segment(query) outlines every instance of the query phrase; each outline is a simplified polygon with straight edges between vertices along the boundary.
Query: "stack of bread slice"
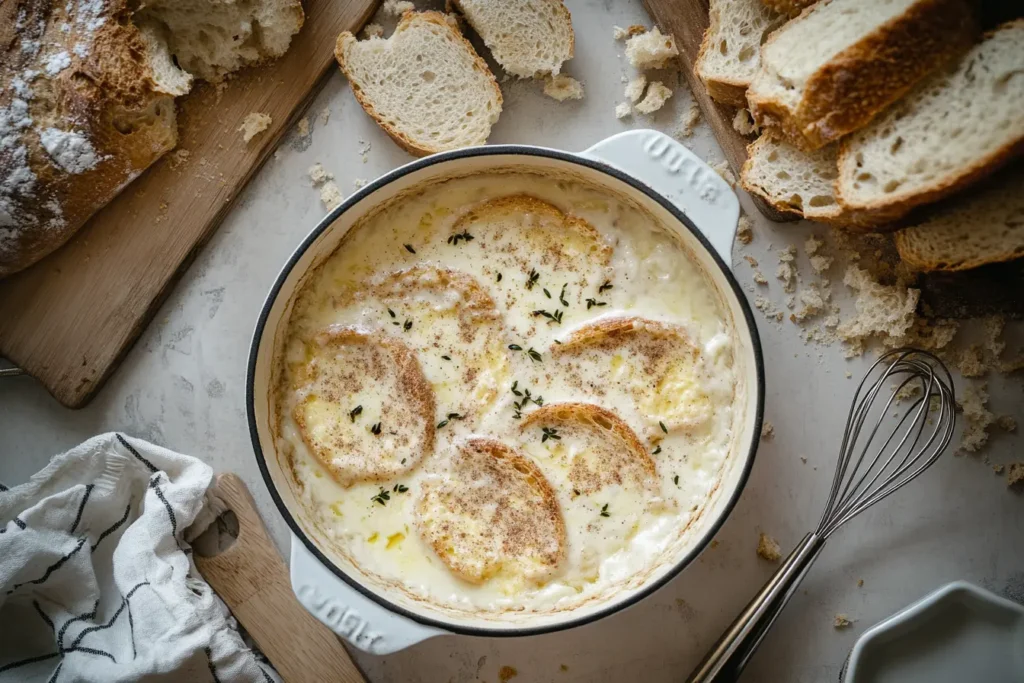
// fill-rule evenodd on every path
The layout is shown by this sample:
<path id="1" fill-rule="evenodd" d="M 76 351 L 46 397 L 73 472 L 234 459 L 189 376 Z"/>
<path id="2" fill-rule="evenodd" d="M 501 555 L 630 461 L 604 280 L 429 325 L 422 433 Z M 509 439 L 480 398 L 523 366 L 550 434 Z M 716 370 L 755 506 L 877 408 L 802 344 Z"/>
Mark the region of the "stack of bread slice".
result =
<path id="1" fill-rule="evenodd" d="M 1024 231 L 1020 227 L 1020 199 L 1015 205 L 1009 198 L 1024 195 L 1024 177 L 1013 169 L 929 213 L 914 209 L 961 192 L 986 178 L 1024 154 L 1024 19 L 1011 20 L 980 36 L 972 4 L 964 0 L 711 0 L 711 20 L 696 68 L 713 99 L 738 106 L 746 104 L 763 135 L 750 145 L 742 174 L 743 187 L 782 211 L 860 231 L 888 230 L 914 225 L 896 239 L 906 262 L 921 269 L 962 269 L 1024 255 Z"/>

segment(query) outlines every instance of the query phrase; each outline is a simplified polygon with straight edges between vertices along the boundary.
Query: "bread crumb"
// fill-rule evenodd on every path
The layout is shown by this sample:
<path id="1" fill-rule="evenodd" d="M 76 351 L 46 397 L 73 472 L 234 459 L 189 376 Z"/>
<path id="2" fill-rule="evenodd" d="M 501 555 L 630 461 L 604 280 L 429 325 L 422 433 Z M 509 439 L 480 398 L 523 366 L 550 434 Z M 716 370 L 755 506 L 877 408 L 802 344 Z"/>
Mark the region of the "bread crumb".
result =
<path id="1" fill-rule="evenodd" d="M 568 666 L 564 664 L 560 664 L 560 671 L 565 672 L 566 672 L 570 669 L 569 668 Z"/>
<path id="2" fill-rule="evenodd" d="M 656 26 L 651 31 L 630 37 L 626 42 L 625 53 L 630 64 L 639 70 L 658 69 L 665 68 L 674 57 L 678 56 L 678 51 L 674 38 L 671 34 L 664 36 Z"/>
<path id="3" fill-rule="evenodd" d="M 745 108 L 740 108 L 734 117 L 732 124 L 734 129 L 742 135 L 747 136 L 752 135 L 759 132 L 759 127 L 754 121 L 749 111 Z"/>
<path id="4" fill-rule="evenodd" d="M 735 188 L 737 181 L 735 176 L 726 160 L 723 160 L 711 165 L 712 170 L 713 170 L 728 183 L 731 187 Z"/>
<path id="5" fill-rule="evenodd" d="M 992 466 L 992 467 L 995 474 L 1000 475 L 1004 474 L 1005 466 L 1002 464 L 996 464 Z"/>
<path id="6" fill-rule="evenodd" d="M 1009 415 L 1002 415 L 997 418 L 995 422 L 996 426 L 1002 430 L 1009 433 L 1016 432 L 1018 424 L 1015 418 Z"/>
<path id="7" fill-rule="evenodd" d="M 330 118 L 331 110 L 329 106 L 325 106 L 319 113 L 319 118 L 322 124 L 327 124 Z"/>
<path id="8" fill-rule="evenodd" d="M 687 110 L 683 112 L 676 127 L 672 132 L 673 137 L 680 139 L 691 137 L 694 133 L 695 128 L 699 124 L 701 117 L 701 111 L 696 102 L 691 102 Z"/>
<path id="9" fill-rule="evenodd" d="M 966 387 L 957 403 L 961 410 L 964 418 L 964 426 L 958 452 L 976 452 L 987 443 L 989 436 L 988 429 L 995 421 L 995 417 L 986 407 L 989 399 L 986 382 L 979 383 L 969 383 Z"/>
<path id="10" fill-rule="evenodd" d="M 808 287 L 800 292 L 799 297 L 802 307 L 791 315 L 792 322 L 802 322 L 808 319 L 819 315 L 827 310 L 827 303 L 828 293 L 819 288 L 817 284 L 811 283 Z"/>
<path id="11" fill-rule="evenodd" d="M 613 36 L 616 41 L 622 41 L 634 36 L 645 33 L 648 30 L 642 25 L 633 24 L 626 28 L 624 28 L 617 26 L 613 26 Z"/>
<path id="12" fill-rule="evenodd" d="M 766 560 L 772 562 L 777 562 L 782 558 L 781 549 L 777 541 L 773 538 L 761 532 L 756 550 L 757 555 Z"/>
<path id="13" fill-rule="evenodd" d="M 560 74 L 555 76 L 549 76 L 545 79 L 545 83 L 543 89 L 544 94 L 560 102 L 569 99 L 573 99 L 578 100 L 584 98 L 584 92 L 583 85 L 575 79 L 565 74 Z"/>
<path id="14" fill-rule="evenodd" d="M 187 161 L 190 155 L 190 151 L 187 149 L 178 149 L 170 154 L 169 162 L 172 169 L 175 169 L 179 166 Z"/>
<path id="15" fill-rule="evenodd" d="M 502 666 L 500 669 L 498 674 L 500 683 L 505 683 L 519 674 L 516 668 L 509 666 Z"/>
<path id="16" fill-rule="evenodd" d="M 980 344 L 973 344 L 960 352 L 957 357 L 957 366 L 964 378 L 977 378 L 987 374 L 988 367 L 985 361 L 982 348 Z"/>
<path id="17" fill-rule="evenodd" d="M 815 255 L 816 256 L 811 256 L 809 260 L 812 268 L 816 273 L 821 274 L 828 270 L 834 262 L 834 258 L 829 256 Z"/>
<path id="18" fill-rule="evenodd" d="M 919 290 L 896 285 L 888 286 L 880 284 L 865 270 L 856 265 L 850 265 L 844 276 L 844 283 L 856 292 L 855 305 L 857 315 L 841 324 L 837 330 L 840 337 L 850 346 L 847 355 L 859 355 L 863 352 L 866 341 L 873 336 L 887 336 L 893 338 L 903 338 L 914 325 L 916 308 L 920 294 Z"/>
<path id="19" fill-rule="evenodd" d="M 858 587 L 863 587 L 864 583 L 864 581 L 861 577 L 861 579 L 858 579 L 857 584 Z"/>
<path id="20" fill-rule="evenodd" d="M 763 286 L 768 286 L 768 281 L 766 277 L 759 270 L 755 270 L 752 276 L 753 281 L 757 284 Z"/>
<path id="21" fill-rule="evenodd" d="M 753 256 L 749 255 L 744 255 L 743 258 L 747 261 L 750 266 L 755 268 L 759 265 L 757 260 Z"/>
<path id="22" fill-rule="evenodd" d="M 659 81 L 650 82 L 646 95 L 643 100 L 635 105 L 635 109 L 642 114 L 650 114 L 662 108 L 666 101 L 673 96 L 673 92 L 669 88 Z"/>
<path id="23" fill-rule="evenodd" d="M 627 102 L 623 102 L 616 105 L 615 112 L 616 118 L 621 119 L 631 116 L 632 113 L 630 104 Z"/>
<path id="24" fill-rule="evenodd" d="M 852 372 L 848 371 L 845 372 L 845 377 L 848 379 L 852 378 Z"/>
<path id="25" fill-rule="evenodd" d="M 378 38 L 383 36 L 384 30 L 380 24 L 374 23 L 370 23 L 365 26 L 363 30 L 365 38 Z"/>
<path id="26" fill-rule="evenodd" d="M 719 542 L 717 539 L 713 539 L 710 545 L 710 548 L 713 549 L 717 548 L 719 544 Z"/>
<path id="27" fill-rule="evenodd" d="M 353 181 L 354 186 L 358 189 L 364 187 L 368 181 L 364 179 L 360 178 L 355 178 Z"/>
<path id="28" fill-rule="evenodd" d="M 998 316 L 988 316 L 983 321 L 983 327 L 986 334 L 985 347 L 988 352 L 992 355 L 994 359 L 998 360 L 1005 349 L 1006 343 L 1000 340 L 1001 335 L 1005 326 L 1005 318 Z"/>
<path id="29" fill-rule="evenodd" d="M 794 264 L 796 256 L 796 249 L 795 245 L 790 245 L 784 249 L 778 251 L 779 266 L 776 272 L 776 277 L 783 282 L 783 290 L 786 292 L 794 292 L 796 288 L 796 269 Z"/>
<path id="30" fill-rule="evenodd" d="M 326 181 L 322 186 L 320 190 L 320 200 L 329 212 L 341 204 L 344 198 L 340 191 L 339 187 L 332 181 Z"/>
<path id="31" fill-rule="evenodd" d="M 308 169 L 308 174 L 314 186 L 319 186 L 328 181 L 333 180 L 334 176 L 323 167 L 321 163 L 317 162 Z"/>
<path id="32" fill-rule="evenodd" d="M 1007 486 L 1015 489 L 1024 488 L 1024 462 L 1010 464 L 1007 471 Z"/>
<path id="33" fill-rule="evenodd" d="M 642 73 L 628 82 L 624 92 L 625 96 L 630 102 L 634 103 L 641 99 L 645 88 L 647 84 L 647 79 Z"/>
<path id="34" fill-rule="evenodd" d="M 911 383 L 903 386 L 896 391 L 894 397 L 897 403 L 901 403 L 906 400 L 919 396 L 922 392 L 921 385 L 917 383 Z"/>
<path id="35" fill-rule="evenodd" d="M 310 123 L 308 117 L 303 116 L 298 122 L 297 125 L 297 132 L 300 137 L 308 137 L 310 133 Z"/>
<path id="36" fill-rule="evenodd" d="M 740 215 L 738 221 L 736 237 L 739 242 L 745 245 L 750 244 L 753 238 L 752 221 L 747 215 Z"/>
<path id="37" fill-rule="evenodd" d="M 272 118 L 266 114 L 256 112 L 252 112 L 246 116 L 238 130 L 243 133 L 243 138 L 246 143 L 250 142 L 253 138 L 265 131 L 272 124 Z"/>
<path id="38" fill-rule="evenodd" d="M 761 433 L 761 438 L 767 440 L 771 440 L 774 436 L 774 427 L 772 423 L 768 421 L 764 421 L 762 426 Z"/>
<path id="39" fill-rule="evenodd" d="M 395 17 L 399 17 L 406 12 L 413 11 L 416 9 L 413 3 L 405 0 L 384 0 L 382 7 L 382 11 L 385 16 Z"/>
<path id="40" fill-rule="evenodd" d="M 853 624 L 853 620 L 851 620 L 846 614 L 840 613 L 835 615 L 833 625 L 835 629 L 844 629 L 849 627 Z"/>

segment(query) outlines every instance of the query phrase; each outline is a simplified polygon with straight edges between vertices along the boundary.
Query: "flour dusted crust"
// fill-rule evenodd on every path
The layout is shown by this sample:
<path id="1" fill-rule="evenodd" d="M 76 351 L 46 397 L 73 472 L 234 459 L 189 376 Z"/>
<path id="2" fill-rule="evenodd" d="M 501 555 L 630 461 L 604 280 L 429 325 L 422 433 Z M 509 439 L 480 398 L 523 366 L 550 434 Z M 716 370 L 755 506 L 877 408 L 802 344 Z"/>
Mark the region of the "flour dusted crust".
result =
<path id="1" fill-rule="evenodd" d="M 427 483 L 416 505 L 416 522 L 421 536 L 450 570 L 467 581 L 479 583 L 499 574 L 515 576 L 525 581 L 537 583 L 549 577 L 565 558 L 567 541 L 565 525 L 555 492 L 538 467 L 527 457 L 497 439 L 471 439 L 456 447 L 448 476 Z"/>
<path id="2" fill-rule="evenodd" d="M 21 270 L 63 244 L 88 218 L 159 157 L 175 146 L 177 139 L 173 98 L 158 89 L 139 31 L 129 22 L 130 12 L 125 0 L 73 0 L 67 4 L 48 0 L 9 0 L 0 5 L 0 84 L 0 241 L 0 277 Z"/>
<path id="3" fill-rule="evenodd" d="M 294 389 L 300 391 L 305 398 L 294 407 L 293 415 L 304 442 L 321 464 L 344 486 L 359 480 L 386 480 L 410 470 L 433 451 L 435 431 L 434 421 L 435 403 L 432 389 L 423 374 L 415 354 L 400 341 L 378 334 L 367 334 L 348 327 L 319 333 L 308 345 L 309 359 L 295 369 Z M 371 385 L 387 385 L 389 400 L 379 406 L 363 406 L 359 398 Z"/>

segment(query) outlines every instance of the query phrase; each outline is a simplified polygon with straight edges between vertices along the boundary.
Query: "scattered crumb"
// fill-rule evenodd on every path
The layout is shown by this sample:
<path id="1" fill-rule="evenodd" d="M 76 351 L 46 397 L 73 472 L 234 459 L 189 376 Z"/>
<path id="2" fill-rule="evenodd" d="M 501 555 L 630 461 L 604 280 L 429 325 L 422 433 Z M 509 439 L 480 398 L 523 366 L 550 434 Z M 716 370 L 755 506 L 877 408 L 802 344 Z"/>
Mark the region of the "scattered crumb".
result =
<path id="1" fill-rule="evenodd" d="M 366 38 L 378 38 L 383 36 L 384 30 L 380 24 L 370 23 L 365 26 L 363 31 Z"/>
<path id="2" fill-rule="evenodd" d="M 667 67 L 669 63 L 678 53 L 673 35 L 663 35 L 658 28 L 654 27 L 651 31 L 630 37 L 626 42 L 625 53 L 628 60 L 632 66 L 640 70 L 659 69 Z"/>
<path id="3" fill-rule="evenodd" d="M 566 672 L 570 669 L 569 668 L 568 666 L 564 664 L 560 664 L 560 671 L 565 672 Z"/>
<path id="4" fill-rule="evenodd" d="M 898 390 L 894 395 L 897 403 L 901 403 L 906 400 L 919 396 L 922 392 L 921 385 L 915 382 L 916 383 L 907 384 Z"/>
<path id="5" fill-rule="evenodd" d="M 668 99 L 672 97 L 673 93 L 669 88 L 659 81 L 650 82 L 646 95 L 643 100 L 635 105 L 636 111 L 642 114 L 650 114 L 662 108 Z"/>
<path id="6" fill-rule="evenodd" d="M 710 548 L 713 549 L 717 548 L 719 544 L 719 542 L 717 539 L 713 539 L 710 545 Z"/>
<path id="7" fill-rule="evenodd" d="M 358 153 L 361 157 L 363 163 L 367 163 L 368 159 L 368 155 L 372 148 L 372 144 L 363 140 L 358 140 Z"/>
<path id="8" fill-rule="evenodd" d="M 967 384 L 958 403 L 964 418 L 964 426 L 958 452 L 976 452 L 987 443 L 989 436 L 988 429 L 995 421 L 995 417 L 986 407 L 989 399 L 986 382 Z"/>
<path id="9" fill-rule="evenodd" d="M 1002 430 L 1009 433 L 1016 432 L 1018 424 L 1015 418 L 1009 415 L 1002 415 L 997 418 L 995 422 L 996 426 Z"/>
<path id="10" fill-rule="evenodd" d="M 857 292 L 855 303 L 857 315 L 838 326 L 838 334 L 849 346 L 847 356 L 860 355 L 863 351 L 867 340 L 874 336 L 887 336 L 893 338 L 903 338 L 911 329 L 915 321 L 915 311 L 921 291 L 901 286 L 886 286 L 879 283 L 865 270 L 856 265 L 849 265 L 844 277 L 844 283 Z"/>
<path id="11" fill-rule="evenodd" d="M 758 132 L 759 128 L 754 121 L 749 111 L 745 108 L 740 108 L 734 117 L 732 124 L 734 129 L 742 135 L 747 136 L 752 135 Z"/>
<path id="12" fill-rule="evenodd" d="M 790 245 L 784 249 L 778 251 L 779 266 L 776 272 L 776 277 L 783 282 L 783 290 L 788 293 L 794 292 L 796 288 L 796 270 L 795 266 L 796 250 L 795 245 Z"/>
<path id="13" fill-rule="evenodd" d="M 1005 466 L 1002 464 L 996 464 L 992 466 L 992 467 L 995 474 L 1000 475 L 1004 474 Z"/>
<path id="14" fill-rule="evenodd" d="M 354 186 L 358 189 L 364 187 L 368 181 L 362 178 L 355 178 L 353 181 Z"/>
<path id="15" fill-rule="evenodd" d="M 756 551 L 757 555 L 766 560 L 772 562 L 777 562 L 782 558 L 781 549 L 777 541 L 761 531 Z"/>
<path id="16" fill-rule="evenodd" d="M 323 167 L 321 163 L 317 162 L 308 169 L 308 174 L 314 186 L 319 186 L 328 181 L 333 180 L 334 176 Z"/>
<path id="17" fill-rule="evenodd" d="M 803 464 L 806 464 L 807 462 L 807 458 L 803 456 L 800 456 L 800 459 Z"/>
<path id="18" fill-rule="evenodd" d="M 810 256 L 817 254 L 824 245 L 824 242 L 813 235 L 810 235 L 805 242 L 804 246 L 806 253 Z"/>
<path id="19" fill-rule="evenodd" d="M 1018 463 L 1011 463 L 1008 468 L 1007 475 L 1006 474 L 1008 487 L 1017 489 L 1024 488 L 1024 462 L 1020 462 Z"/>
<path id="20" fill-rule="evenodd" d="M 329 106 L 325 106 L 318 114 L 320 120 L 322 124 L 327 124 L 329 120 L 331 114 L 331 110 Z"/>
<path id="21" fill-rule="evenodd" d="M 565 74 L 558 74 L 560 75 L 546 77 L 543 89 L 544 94 L 560 102 L 569 99 L 573 99 L 578 100 L 584 98 L 584 92 L 583 85 L 575 79 Z"/>
<path id="22" fill-rule="evenodd" d="M 983 321 L 983 327 L 986 335 L 985 346 L 986 349 L 997 361 L 1002 354 L 1006 346 L 1005 342 L 1000 340 L 1005 324 L 1005 318 L 998 316 L 988 316 Z"/>
<path id="23" fill-rule="evenodd" d="M 982 348 L 980 344 L 972 344 L 967 348 L 962 350 L 957 357 L 957 366 L 964 378 L 977 378 L 986 374 L 989 368 L 985 361 Z"/>
<path id="24" fill-rule="evenodd" d="M 499 671 L 499 680 L 501 683 L 505 683 L 519 674 L 516 668 L 509 666 L 502 666 Z"/>
<path id="25" fill-rule="evenodd" d="M 623 102 L 616 105 L 615 112 L 616 118 L 621 119 L 631 116 L 632 113 L 630 104 L 627 102 Z"/>
<path id="26" fill-rule="evenodd" d="M 828 310 L 828 292 L 821 290 L 816 283 L 811 283 L 808 287 L 800 292 L 799 299 L 802 305 L 801 308 L 794 312 L 789 318 L 794 322 L 801 322 L 814 317 Z"/>
<path id="27" fill-rule="evenodd" d="M 272 118 L 266 114 L 256 112 L 252 112 L 246 116 L 238 130 L 243 133 L 243 138 L 246 143 L 250 142 L 253 138 L 266 130 L 272 124 Z"/>
<path id="28" fill-rule="evenodd" d="M 835 629 L 844 629 L 849 627 L 853 624 L 853 620 L 852 620 L 845 614 L 840 613 L 835 615 L 833 625 Z"/>
<path id="29" fill-rule="evenodd" d="M 845 372 L 845 377 L 848 379 L 852 378 L 852 372 L 848 371 Z"/>
<path id="30" fill-rule="evenodd" d="M 403 0 L 385 0 L 382 5 L 382 9 L 385 16 L 398 17 L 409 11 L 415 11 L 414 3 Z"/>
<path id="31" fill-rule="evenodd" d="M 320 190 L 320 198 L 325 207 L 329 212 L 342 203 L 344 198 L 336 184 L 332 181 L 326 181 L 322 186 Z"/>
<path id="32" fill-rule="evenodd" d="M 630 102 L 634 103 L 641 99 L 647 83 L 646 75 L 641 74 L 628 82 L 624 92 L 625 96 Z"/>
<path id="33" fill-rule="evenodd" d="M 768 286 L 768 281 L 766 277 L 758 269 L 753 272 L 752 278 L 755 283 L 762 286 Z"/>
<path id="34" fill-rule="evenodd" d="M 753 238 L 752 221 L 747 215 L 740 215 L 738 222 L 736 237 L 741 244 L 750 244 Z"/>
<path id="35" fill-rule="evenodd" d="M 191 153 L 188 149 L 177 149 L 169 155 L 169 162 L 172 169 L 175 169 L 188 160 Z"/>
<path id="36" fill-rule="evenodd" d="M 673 137 L 680 139 L 691 137 L 701 118 L 701 111 L 696 102 L 691 102 L 686 111 L 682 113 L 677 126 L 672 132 Z"/>
<path id="37" fill-rule="evenodd" d="M 744 255 L 743 258 L 748 262 L 750 266 L 755 268 L 759 265 L 757 259 L 750 255 Z"/>
<path id="38" fill-rule="evenodd" d="M 815 272 L 821 274 L 828 270 L 834 262 L 834 258 L 830 256 L 817 255 L 811 256 L 809 260 L 812 268 Z"/>
<path id="39" fill-rule="evenodd" d="M 300 137 L 305 137 L 309 136 L 310 132 L 310 123 L 308 117 L 303 116 L 298 122 L 297 125 L 297 132 Z"/>
<path id="40" fill-rule="evenodd" d="M 737 181 L 735 176 L 726 160 L 723 160 L 711 165 L 711 168 L 729 184 L 729 186 L 735 188 Z"/>
<path id="41" fill-rule="evenodd" d="M 613 26 L 613 33 L 615 41 L 622 41 L 634 36 L 646 33 L 647 29 L 644 26 L 635 24 L 625 28 L 617 26 Z"/>
<path id="42" fill-rule="evenodd" d="M 761 438 L 768 440 L 771 440 L 774 436 L 774 427 L 772 423 L 766 420 L 763 423 L 761 431 Z"/>
<path id="43" fill-rule="evenodd" d="M 861 579 L 858 579 L 857 584 L 858 587 L 863 587 L 864 583 L 864 581 L 861 577 Z"/>

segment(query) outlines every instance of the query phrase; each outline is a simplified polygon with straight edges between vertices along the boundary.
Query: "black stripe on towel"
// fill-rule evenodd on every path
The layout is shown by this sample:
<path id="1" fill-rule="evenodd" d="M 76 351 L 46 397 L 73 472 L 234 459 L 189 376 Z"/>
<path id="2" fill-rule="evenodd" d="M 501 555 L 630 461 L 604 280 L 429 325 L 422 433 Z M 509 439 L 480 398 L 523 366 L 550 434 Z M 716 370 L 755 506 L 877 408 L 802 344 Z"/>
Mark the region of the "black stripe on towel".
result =
<path id="1" fill-rule="evenodd" d="M 64 635 L 70 626 L 72 624 L 79 621 L 90 620 L 95 618 L 99 605 L 99 598 L 94 602 L 94 607 L 92 611 L 66 620 L 57 634 L 57 645 L 60 652 L 63 653 L 67 651 L 63 644 Z"/>
<path id="2" fill-rule="evenodd" d="M 110 628 L 120 615 L 126 608 L 130 599 L 139 588 L 149 585 L 149 581 L 141 582 L 132 588 L 125 597 L 123 595 L 121 604 L 112 617 L 104 624 L 89 627 L 81 631 L 68 649 L 73 650 L 78 647 L 84 637 L 93 632 L 103 630 Z"/>
<path id="3" fill-rule="evenodd" d="M 96 542 L 92 545 L 90 550 L 94 551 L 106 537 L 113 533 L 127 521 L 131 511 L 132 501 L 129 501 L 124 514 L 121 519 L 120 519 L 107 529 L 101 533 Z"/>
<path id="4" fill-rule="evenodd" d="M 116 434 L 116 437 L 121 444 L 135 457 L 140 461 L 152 472 L 157 472 L 159 469 L 144 457 L 132 446 L 128 442 L 121 434 Z"/>
<path id="5" fill-rule="evenodd" d="M 154 491 L 165 507 L 169 516 L 172 529 L 172 534 L 177 542 L 177 526 L 175 513 L 166 498 L 163 492 L 158 485 L 158 477 L 151 478 L 150 485 L 149 485 Z"/>
<path id="6" fill-rule="evenodd" d="M 49 626 L 51 631 L 55 631 L 55 627 L 53 622 L 49 616 L 44 612 L 39 604 L 37 600 L 33 600 L 33 605 L 37 612 Z"/>
<path id="7" fill-rule="evenodd" d="M 63 659 L 58 665 L 46 683 L 55 683 L 61 671 L 63 663 Z"/>
<path id="8" fill-rule="evenodd" d="M 208 659 L 208 667 L 212 677 L 213 683 L 221 683 L 212 660 L 212 652 L 210 647 L 205 647 L 205 653 Z"/>
<path id="9" fill-rule="evenodd" d="M 81 520 L 84 510 L 84 508 L 94 488 L 95 484 L 88 484 L 86 486 L 84 494 L 79 506 L 77 514 L 69 533 L 73 534 L 76 531 L 77 527 Z"/>
<path id="10" fill-rule="evenodd" d="M 56 571 L 61 567 L 73 556 L 81 549 L 84 544 L 86 539 L 82 537 L 74 549 L 62 557 L 52 565 L 48 567 L 43 576 L 33 580 L 17 584 L 7 593 L 10 594 L 22 586 L 30 584 L 40 584 L 46 581 L 52 573 Z"/>
<path id="11" fill-rule="evenodd" d="M 0 667 L 0 673 L 2 673 L 26 665 L 48 660 L 58 656 L 60 654 L 55 652 L 50 654 L 33 657 L 10 663 Z"/>
<path id="12" fill-rule="evenodd" d="M 26 523 L 17 517 L 16 517 L 12 520 L 20 529 L 24 530 L 27 526 Z"/>

